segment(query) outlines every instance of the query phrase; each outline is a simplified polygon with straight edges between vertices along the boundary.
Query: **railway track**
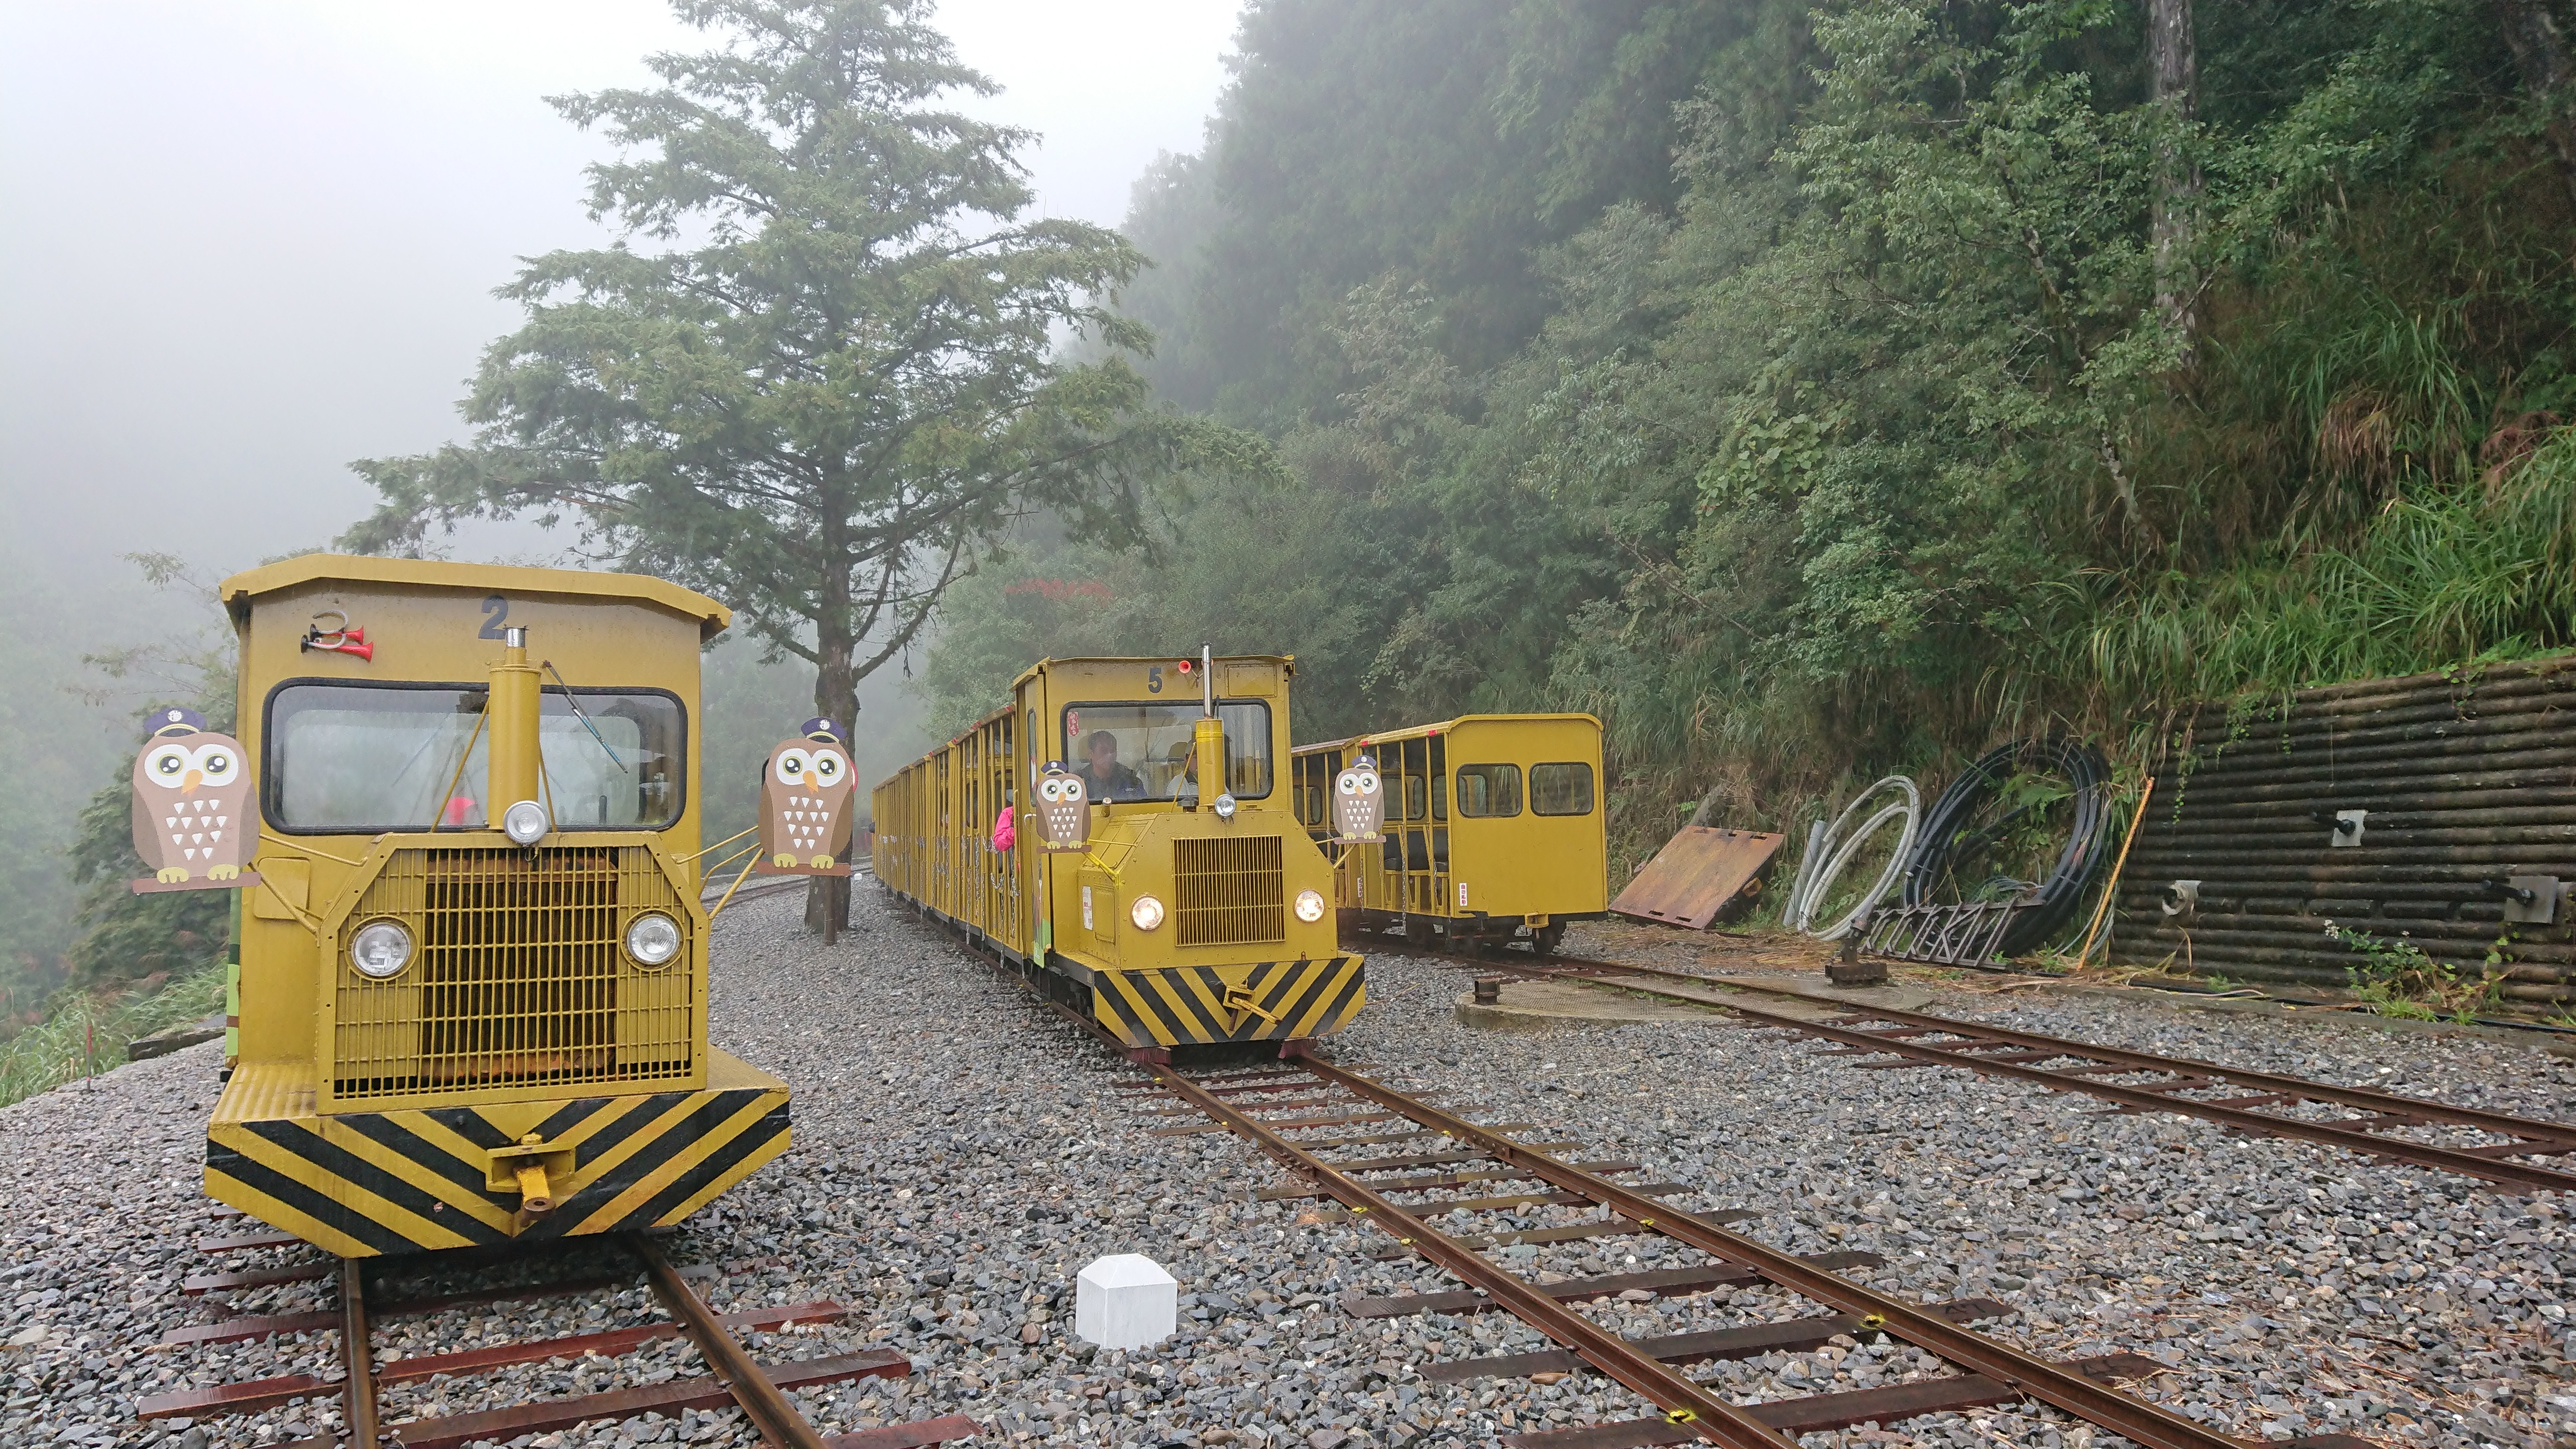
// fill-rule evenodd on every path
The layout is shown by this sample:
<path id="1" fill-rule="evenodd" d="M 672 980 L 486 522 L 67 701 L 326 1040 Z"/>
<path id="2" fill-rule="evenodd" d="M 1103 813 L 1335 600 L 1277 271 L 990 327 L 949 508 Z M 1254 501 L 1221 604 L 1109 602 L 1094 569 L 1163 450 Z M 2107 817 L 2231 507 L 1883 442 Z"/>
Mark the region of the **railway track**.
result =
<path id="1" fill-rule="evenodd" d="M 1641 1165 L 1580 1159 L 1566 1130 L 1529 1122 L 1484 1123 L 1310 1055 L 1257 1068 L 1197 1075 L 1138 1061 L 1145 1080 L 1128 1083 L 1142 1114 L 1195 1111 L 1205 1122 L 1149 1127 L 1157 1135 L 1228 1131 L 1244 1138 L 1290 1173 L 1290 1183 L 1256 1192 L 1258 1200 L 1331 1199 L 1338 1219 L 1372 1226 L 1393 1240 L 1378 1259 L 1424 1258 L 1459 1281 L 1456 1291 L 1343 1297 L 1339 1310 L 1359 1319 L 1506 1311 L 1557 1344 L 1552 1350 L 1426 1362 L 1414 1367 L 1425 1381 L 1552 1381 L 1574 1373 L 1600 1374 L 1627 1388 L 1654 1412 L 1634 1418 L 1503 1435 L 1512 1449 L 1617 1449 L 1690 1443 L 1785 1449 L 1804 1433 L 2031 1400 L 2152 1449 L 2247 1449 L 2248 1444 L 2120 1389 L 2167 1367 L 2135 1353 L 2053 1361 L 1975 1331 L 1970 1324 L 2016 1311 L 2007 1303 L 1976 1298 L 1921 1305 L 1840 1276 L 1885 1261 L 1865 1252 L 1794 1255 L 1728 1229 L 1754 1211 L 1697 1212 L 1676 1204 L 1688 1184 L 1626 1181 Z M 1896 1383 L 1740 1404 L 1688 1372 L 1694 1366 L 1853 1342 L 1879 1334 L 1932 1354 L 1939 1368 Z M 1688 1334 L 1629 1339 L 1583 1311 L 1586 1305 L 1736 1290 L 1759 1283 L 1787 1291 L 1817 1310 L 1794 1318 Z M 1638 1272 L 1544 1281 L 1515 1273 L 1492 1253 L 1535 1244 L 1589 1241 L 1597 1248 L 1649 1237 L 1665 1240 L 1695 1262 Z M 2284 1449 L 2374 1449 L 2370 1441 L 2341 1434 L 2267 1441 Z M 1503 1216 L 1537 1208 L 1572 1209 L 1575 1219 L 1537 1228 Z M 1134 1060 L 1122 1045 L 1079 1013 L 1041 998 L 1057 1014 Z M 1020 976 L 976 950 L 1013 982 Z"/>
<path id="2" fill-rule="evenodd" d="M 2576 1153 L 2576 1126 L 2027 1032 L 1639 963 L 1557 955 L 1541 960 L 1510 954 L 1473 957 L 1443 953 L 1450 962 L 1535 979 L 1570 980 L 1728 1011 L 1754 1027 L 1783 1030 L 1830 1042 L 1858 1068 L 1952 1067 L 2098 1097 L 2135 1112 L 2171 1112 L 2215 1121 L 2243 1131 L 2311 1141 L 2512 1188 L 2576 1189 L 2576 1173 L 2534 1161 Z M 1746 993 L 1831 1009 L 1838 1015 L 1819 1020 L 1763 1009 L 1742 1000 Z"/>
<path id="3" fill-rule="evenodd" d="M 731 893 L 731 902 L 737 903 L 782 893 L 805 890 L 811 878 L 803 876 L 781 876 L 746 881 Z M 724 887 L 713 887 L 702 892 L 701 904 L 712 907 L 726 897 Z M 862 866 L 853 870 L 853 882 L 869 877 L 866 868 Z"/>
<path id="4" fill-rule="evenodd" d="M 759 1362 L 743 1336 L 842 1321 L 851 1311 L 829 1300 L 718 1314 L 690 1284 L 700 1270 L 675 1269 L 653 1233 L 628 1233 L 609 1242 L 573 1240 L 489 1250 L 467 1249 L 402 1258 L 324 1259 L 235 1269 L 190 1277 L 180 1291 L 200 1304 L 205 1321 L 171 1331 L 158 1347 L 176 1352 L 281 1335 L 331 1336 L 339 1368 L 335 1375 L 297 1374 L 188 1386 L 145 1398 L 136 1407 L 140 1420 L 207 1420 L 305 1403 L 311 1410 L 336 1401 L 340 1428 L 293 1442 L 287 1449 L 439 1449 L 567 1429 L 580 1423 L 737 1407 L 771 1449 L 907 1449 L 971 1437 L 980 1426 L 962 1415 L 824 1436 L 796 1409 L 787 1392 L 874 1377 L 904 1377 L 910 1360 L 889 1349 Z M 379 1353 L 375 1335 L 386 1320 L 443 1314 L 486 1315 L 506 1305 L 569 1298 L 606 1298 L 645 1287 L 664 1315 L 615 1329 L 497 1342 L 481 1322 L 465 1335 L 475 1347 L 421 1356 Z M 688 1374 L 640 1363 L 630 1385 L 458 1413 L 421 1412 L 395 1421 L 385 1414 L 387 1393 L 404 1385 L 450 1382 L 550 1364 L 591 1366 L 650 1351 L 676 1338 L 688 1340 L 705 1372 Z M 456 1292 L 391 1292 L 390 1286 L 501 1266 L 530 1267 L 613 1246 L 629 1271 L 526 1278 Z M 325 1300 L 303 1311 L 244 1313 L 229 1306 L 231 1295 L 297 1284 L 314 1284 Z M 273 1231 L 247 1231 L 199 1243 L 200 1251 L 218 1259 L 307 1245 Z"/>

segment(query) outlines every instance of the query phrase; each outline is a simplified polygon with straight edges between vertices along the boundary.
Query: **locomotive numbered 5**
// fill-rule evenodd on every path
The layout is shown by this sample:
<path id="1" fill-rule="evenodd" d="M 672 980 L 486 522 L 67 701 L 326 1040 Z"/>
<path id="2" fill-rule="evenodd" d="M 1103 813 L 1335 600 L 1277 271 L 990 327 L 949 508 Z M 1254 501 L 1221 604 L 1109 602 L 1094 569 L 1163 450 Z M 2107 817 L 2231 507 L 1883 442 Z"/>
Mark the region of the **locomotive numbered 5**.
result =
<path id="1" fill-rule="evenodd" d="M 1194 660 L 1111 658 L 1043 660 L 1014 681 L 1011 703 L 875 788 L 873 870 L 881 884 L 1008 962 L 1057 1001 L 1092 1018 L 1148 1060 L 1188 1044 L 1278 1042 L 1282 1050 L 1341 1029 L 1365 1003 L 1364 960 L 1336 949 L 1331 867 L 1290 810 L 1287 783 L 1289 658 L 1207 656 Z"/>
<path id="2" fill-rule="evenodd" d="M 256 884 L 242 891 L 239 1053 L 209 1126 L 205 1178 L 210 1196 L 337 1254 L 358 1257 L 677 1223 L 789 1145 L 785 1083 L 708 1044 L 706 914 L 700 903 L 697 711 L 701 644 L 730 623 L 719 602 L 652 577 L 311 554 L 231 577 L 221 591 L 241 639 L 241 744 L 257 809 Z M 338 644 L 365 628 L 366 652 Z"/>

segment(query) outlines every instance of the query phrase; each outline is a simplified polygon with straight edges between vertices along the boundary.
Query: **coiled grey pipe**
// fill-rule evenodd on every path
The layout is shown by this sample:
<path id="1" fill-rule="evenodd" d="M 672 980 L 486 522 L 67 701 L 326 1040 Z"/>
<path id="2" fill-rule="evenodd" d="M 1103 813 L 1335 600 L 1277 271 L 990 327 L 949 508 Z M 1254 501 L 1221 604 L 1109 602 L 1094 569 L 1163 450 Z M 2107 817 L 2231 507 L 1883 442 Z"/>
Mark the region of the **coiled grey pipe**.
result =
<path id="1" fill-rule="evenodd" d="M 1791 929 L 1828 941 L 1842 938 L 1895 887 L 1913 851 L 1922 816 L 1919 790 L 1910 776 L 1895 775 L 1884 777 L 1852 799 L 1814 849 L 1823 862 L 1810 873 L 1802 871 L 1801 887 L 1784 912 L 1784 924 Z M 1821 930 L 1814 926 L 1815 908 L 1862 845 L 1891 820 L 1901 820 L 1901 835 L 1878 878 L 1843 917 Z M 1853 820 L 1871 801 L 1892 788 L 1903 797 L 1879 808 L 1846 834 Z"/>
<path id="2" fill-rule="evenodd" d="M 1822 861 L 1826 827 L 1825 820 L 1816 819 L 1811 824 L 1799 862 L 1798 872 L 1788 894 L 1783 898 L 1782 917 L 1784 922 L 1792 921 L 1808 896 L 1811 883 Z"/>

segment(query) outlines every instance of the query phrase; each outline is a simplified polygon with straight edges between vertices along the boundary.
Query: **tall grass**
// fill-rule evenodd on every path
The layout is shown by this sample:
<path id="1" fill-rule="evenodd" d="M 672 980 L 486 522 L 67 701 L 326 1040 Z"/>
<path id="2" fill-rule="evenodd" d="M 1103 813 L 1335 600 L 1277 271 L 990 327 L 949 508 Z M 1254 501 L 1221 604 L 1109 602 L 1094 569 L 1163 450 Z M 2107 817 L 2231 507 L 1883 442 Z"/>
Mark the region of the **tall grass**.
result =
<path id="1" fill-rule="evenodd" d="M 12 1103 L 123 1064 L 129 1040 L 223 1011 L 225 970 L 219 964 L 169 980 L 150 992 L 66 992 L 57 998 L 44 1023 L 29 1027 L 0 1046 L 0 1105 Z"/>
<path id="2" fill-rule="evenodd" d="M 2108 599 L 2084 646 L 2090 670 L 2109 699 L 2133 705 L 2224 697 L 2253 688 L 2285 689 L 2343 680 L 2397 675 L 2565 649 L 2576 640 L 2576 569 L 2570 568 L 2568 527 L 2576 496 L 2576 439 L 2563 431 L 2492 488 L 2472 478 L 2441 487 L 2420 484 L 2386 502 L 2346 547 L 2308 551 L 2289 547 L 2218 574 L 2167 576 L 2124 598 Z"/>

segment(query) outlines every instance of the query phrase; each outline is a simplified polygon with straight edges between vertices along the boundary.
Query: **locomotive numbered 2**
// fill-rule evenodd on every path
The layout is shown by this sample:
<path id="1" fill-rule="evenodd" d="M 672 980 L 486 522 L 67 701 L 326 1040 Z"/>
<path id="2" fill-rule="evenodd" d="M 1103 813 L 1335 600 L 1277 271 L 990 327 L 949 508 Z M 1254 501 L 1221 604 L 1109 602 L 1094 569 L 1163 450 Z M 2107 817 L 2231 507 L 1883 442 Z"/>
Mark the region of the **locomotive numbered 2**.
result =
<path id="1" fill-rule="evenodd" d="M 1188 1044 L 1278 1042 L 1282 1050 L 1341 1029 L 1365 1004 L 1364 960 L 1335 948 L 1332 868 L 1289 809 L 1286 773 L 1290 659 L 1272 656 L 1211 658 L 1100 658 L 1043 660 L 1014 681 L 1011 703 L 875 788 L 873 870 L 881 884 L 1011 964 L 1055 1000 L 1091 1018 L 1147 1060 Z"/>
<path id="2" fill-rule="evenodd" d="M 242 891 L 239 1052 L 208 1129 L 205 1180 L 210 1196 L 334 1253 L 352 1257 L 675 1224 L 785 1149 L 790 1141 L 786 1084 L 708 1044 L 706 913 L 700 903 L 697 709 L 701 644 L 730 623 L 723 605 L 679 586 L 640 576 L 310 555 L 231 577 L 221 591 L 240 637 L 241 745 L 256 806 L 256 883 Z M 313 646 L 311 621 L 328 615 L 342 639 L 367 629 L 368 651 Z"/>

